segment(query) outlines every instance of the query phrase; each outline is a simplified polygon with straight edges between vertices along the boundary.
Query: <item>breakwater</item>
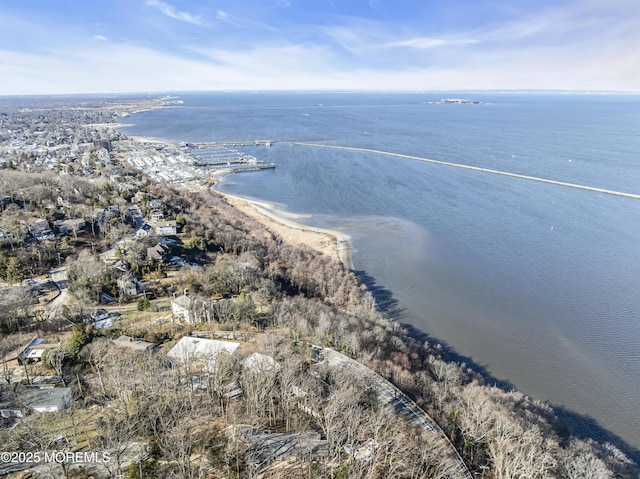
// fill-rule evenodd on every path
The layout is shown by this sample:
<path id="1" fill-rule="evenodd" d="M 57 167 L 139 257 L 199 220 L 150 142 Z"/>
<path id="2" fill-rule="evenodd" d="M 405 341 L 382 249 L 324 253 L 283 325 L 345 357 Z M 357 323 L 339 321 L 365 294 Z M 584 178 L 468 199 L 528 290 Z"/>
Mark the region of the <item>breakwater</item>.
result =
<path id="1" fill-rule="evenodd" d="M 492 174 L 539 182 L 549 184 L 588 191 L 640 200 L 640 195 L 595 187 L 560 181 L 544 178 L 525 175 L 498 170 L 461 164 L 396 153 L 372 149 L 352 147 L 329 145 L 310 143 L 296 142 L 295 145 L 323 148 L 362 152 L 402 158 L 440 165 L 475 171 Z"/>

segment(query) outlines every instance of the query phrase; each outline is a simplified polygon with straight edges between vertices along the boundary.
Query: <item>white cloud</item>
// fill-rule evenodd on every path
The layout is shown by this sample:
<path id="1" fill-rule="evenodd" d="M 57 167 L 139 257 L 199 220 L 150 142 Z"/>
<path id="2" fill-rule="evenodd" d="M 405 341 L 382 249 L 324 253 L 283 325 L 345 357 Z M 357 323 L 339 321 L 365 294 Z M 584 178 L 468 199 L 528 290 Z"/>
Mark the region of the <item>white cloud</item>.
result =
<path id="1" fill-rule="evenodd" d="M 234 17 L 233 17 L 226 12 L 219 9 L 216 13 L 216 20 L 232 25 L 241 27 L 245 27 L 245 26 L 241 21 Z"/>
<path id="2" fill-rule="evenodd" d="M 0 94 L 68 93 L 248 89 L 312 89 L 387 90 L 530 89 L 640 90 L 640 49 L 637 34 L 638 19 L 616 22 L 604 12 L 596 17 L 577 12 L 556 9 L 491 28 L 432 35 L 396 30 L 392 25 L 344 18 L 330 27 L 316 27 L 304 40 L 317 36 L 317 41 L 293 42 L 291 32 L 270 42 L 245 20 L 242 40 L 230 36 L 228 42 L 222 42 L 219 35 L 206 40 L 198 39 L 198 47 L 188 48 L 189 40 L 169 52 L 160 44 L 143 47 L 139 41 L 123 42 L 95 34 L 93 42 L 82 42 L 65 37 L 47 44 L 41 43 L 30 53 L 0 49 Z M 239 22 L 233 15 L 221 10 L 217 14 L 218 21 Z M 148 0 L 156 8 L 171 6 L 157 0 Z M 581 20 L 561 29 L 562 25 L 573 18 Z M 562 41 L 544 39 L 554 35 L 563 35 Z M 50 37 L 51 31 L 42 31 L 38 37 Z"/>
<path id="3" fill-rule="evenodd" d="M 427 49 L 450 46 L 470 45 L 479 43 L 478 40 L 471 38 L 443 38 L 421 37 L 418 37 L 409 39 L 391 42 L 382 46 L 389 48 L 402 47 L 406 47 L 418 49 Z"/>
<path id="4" fill-rule="evenodd" d="M 125 43 L 98 42 L 66 49 L 64 55 L 54 56 L 51 51 L 40 54 L 25 54 L 0 50 L 0 70 L 3 79 L 0 94 L 128 92 L 143 91 L 236 90 L 338 89 L 359 90 L 445 90 L 468 89 L 528 89 L 639 90 L 640 86 L 634 83 L 633 67 L 614 55 L 604 57 L 575 59 L 569 64 L 563 54 L 553 56 L 543 49 L 529 51 L 529 55 L 501 55 L 498 62 L 489 53 L 448 68 L 400 67 L 383 70 L 371 68 L 336 68 L 337 53 L 329 48 L 310 44 L 289 44 L 261 45 L 239 51 L 219 49 L 197 50 L 198 58 L 187 58 Z"/>
<path id="5" fill-rule="evenodd" d="M 175 10 L 176 8 L 160 0 L 147 0 L 146 4 L 157 9 L 166 16 L 189 23 L 197 25 L 205 25 L 204 19 L 199 15 L 194 15 L 188 12 Z"/>

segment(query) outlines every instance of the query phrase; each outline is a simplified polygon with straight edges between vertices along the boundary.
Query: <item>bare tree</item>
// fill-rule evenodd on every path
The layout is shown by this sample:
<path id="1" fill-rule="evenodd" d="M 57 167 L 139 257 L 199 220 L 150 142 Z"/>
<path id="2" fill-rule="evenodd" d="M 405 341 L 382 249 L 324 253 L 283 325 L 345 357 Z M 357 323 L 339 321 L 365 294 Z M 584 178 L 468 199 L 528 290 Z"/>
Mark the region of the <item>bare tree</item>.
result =
<path id="1" fill-rule="evenodd" d="M 54 370 L 61 379 L 65 387 L 67 386 L 65 381 L 64 374 L 64 366 L 65 362 L 70 356 L 69 352 L 65 349 L 61 347 L 46 350 L 46 360 Z"/>
<path id="2" fill-rule="evenodd" d="M 513 418 L 503 411 L 498 411 L 494 413 L 495 421 L 492 438 L 488 445 L 488 454 L 494 479 L 511 479 L 515 478 L 540 479 L 547 478 L 556 466 L 556 461 L 550 451 L 550 444 L 543 438 L 539 429 L 535 426 L 523 427 L 515 422 Z"/>
<path id="3" fill-rule="evenodd" d="M 589 451 L 583 451 L 578 453 L 566 464 L 565 477 L 568 479 L 613 479 L 614 475 L 607 467 L 604 462 Z"/>
<path id="4" fill-rule="evenodd" d="M 0 361 L 2 361 L 2 371 L 3 379 L 6 381 L 7 385 L 11 385 L 11 379 L 13 375 L 13 368 L 9 368 L 9 361 L 11 360 L 10 353 L 15 351 L 17 356 L 19 347 L 27 343 L 27 341 L 31 339 L 31 336 L 24 334 L 14 334 L 0 337 Z"/>
<path id="5" fill-rule="evenodd" d="M 97 428 L 99 432 L 93 439 L 93 445 L 98 449 L 109 452 L 111 460 L 102 463 L 109 473 L 110 477 L 117 477 L 121 476 L 123 463 L 127 453 L 131 448 L 133 440 L 136 434 L 137 418 L 131 416 L 128 411 L 125 415 L 119 407 L 105 409 L 97 421 Z"/>
<path id="6" fill-rule="evenodd" d="M 201 476 L 201 464 L 193 464 L 193 456 L 197 449 L 201 448 L 205 444 L 207 419 L 188 401 L 180 401 L 177 397 L 173 398 L 168 397 L 168 400 L 155 402 L 150 409 L 150 422 L 155 440 L 166 459 L 177 468 L 177 477 L 184 479 L 190 479 Z"/>
<path id="7" fill-rule="evenodd" d="M 101 391 L 103 395 L 107 394 L 104 381 L 103 374 L 111 359 L 112 346 L 109 340 L 101 338 L 94 341 L 86 346 L 83 350 L 83 357 L 89 365 L 94 373 L 97 374 Z"/>

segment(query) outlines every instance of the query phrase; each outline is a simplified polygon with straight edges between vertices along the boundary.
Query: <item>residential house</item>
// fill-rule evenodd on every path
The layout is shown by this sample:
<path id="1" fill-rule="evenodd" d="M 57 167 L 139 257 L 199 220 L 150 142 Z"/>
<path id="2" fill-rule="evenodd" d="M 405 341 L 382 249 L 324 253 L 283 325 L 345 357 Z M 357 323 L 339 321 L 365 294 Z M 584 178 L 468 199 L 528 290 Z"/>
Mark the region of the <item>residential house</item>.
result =
<path id="1" fill-rule="evenodd" d="M 54 225 L 60 235 L 67 235 L 72 233 L 76 233 L 81 230 L 85 228 L 86 224 L 83 218 L 76 218 L 74 219 L 68 219 L 56 221 L 55 220 Z"/>
<path id="2" fill-rule="evenodd" d="M 134 338 L 127 336 L 123 335 L 111 341 L 116 347 L 136 352 L 156 351 L 159 347 L 155 344 L 141 339 Z"/>
<path id="3" fill-rule="evenodd" d="M 147 223 L 145 223 L 136 231 L 135 236 L 138 237 L 146 237 L 151 235 L 153 231 L 151 226 Z"/>
<path id="4" fill-rule="evenodd" d="M 177 234 L 177 225 L 176 221 L 169 221 L 159 222 L 155 224 L 155 231 L 157 235 L 162 236 L 173 236 Z"/>
<path id="5" fill-rule="evenodd" d="M 8 233 L 2 230 L 0 230 L 0 244 L 4 244 L 6 243 L 13 242 L 14 240 L 14 236 L 10 233 Z"/>
<path id="6" fill-rule="evenodd" d="M 71 404 L 72 396 L 72 389 L 67 387 L 61 388 L 57 388 L 50 386 L 19 386 L 11 389 L 7 387 L 2 390 L 0 406 L 0 413 L 4 418 L 17 417 L 21 417 L 31 411 L 38 412 L 51 412 L 60 411 L 66 408 Z"/>
<path id="7" fill-rule="evenodd" d="M 63 208 L 70 208 L 70 204 L 68 200 L 60 196 L 57 197 L 57 205 Z"/>
<path id="8" fill-rule="evenodd" d="M 147 249 L 147 261 L 164 261 L 169 250 L 167 246 L 162 243 L 159 243 L 154 246 Z"/>
<path id="9" fill-rule="evenodd" d="M 203 322 L 207 322 L 213 320 L 213 314 L 212 307 L 217 301 L 213 300 L 209 300 L 197 294 L 190 294 L 185 289 L 185 295 L 171 299 L 171 307 L 174 318 L 190 323 L 195 324 Z"/>
<path id="10" fill-rule="evenodd" d="M 240 426 L 235 429 L 235 433 L 239 440 L 249 446 L 245 454 L 245 459 L 251 470 L 256 471 L 274 462 L 282 461 L 291 462 L 302 461 L 306 462 L 326 460 L 329 452 L 329 445 L 327 440 L 321 438 L 320 434 L 316 432 L 299 433 L 295 434 L 275 433 L 246 426 Z"/>
<path id="11" fill-rule="evenodd" d="M 39 219 L 33 223 L 28 226 L 28 230 L 31 235 L 37 240 L 41 242 L 45 240 L 54 240 L 55 236 L 51 230 L 48 221 L 45 219 Z"/>
<path id="12" fill-rule="evenodd" d="M 278 372 L 282 368 L 271 356 L 255 352 L 240 361 L 240 363 L 243 367 L 256 373 L 269 372 Z"/>
<path id="13" fill-rule="evenodd" d="M 145 193 L 141 191 L 137 191 L 134 195 L 131 200 L 132 203 L 140 203 L 143 201 L 146 194 L 147 193 Z"/>
<path id="14" fill-rule="evenodd" d="M 137 289 L 137 281 L 130 272 L 127 271 L 117 279 L 118 290 L 121 296 L 126 297 L 136 296 L 138 294 Z"/>
<path id="15" fill-rule="evenodd" d="M 28 343 L 28 345 L 19 353 L 18 358 L 20 362 L 29 362 L 40 361 L 45 351 L 60 347 L 60 341 L 48 341 L 43 338 L 36 337 Z"/>
<path id="16" fill-rule="evenodd" d="M 152 223 L 156 223 L 160 221 L 164 218 L 164 211 L 161 209 L 155 209 L 151 211 L 150 216 L 150 222 Z"/>
<path id="17" fill-rule="evenodd" d="M 216 360 L 219 354 L 224 353 L 232 355 L 240 345 L 240 343 L 228 341 L 220 341 L 188 336 L 184 336 L 167 354 L 166 356 L 182 363 L 202 365 L 205 371 L 212 371 Z"/>

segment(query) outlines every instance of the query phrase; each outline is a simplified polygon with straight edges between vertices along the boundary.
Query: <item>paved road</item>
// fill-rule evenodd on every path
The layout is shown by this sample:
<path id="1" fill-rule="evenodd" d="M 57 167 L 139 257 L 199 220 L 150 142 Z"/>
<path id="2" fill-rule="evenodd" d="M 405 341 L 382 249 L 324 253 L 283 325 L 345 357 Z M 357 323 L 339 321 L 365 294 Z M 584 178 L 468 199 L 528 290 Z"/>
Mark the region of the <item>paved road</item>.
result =
<path id="1" fill-rule="evenodd" d="M 372 370 L 355 360 L 330 348 L 321 348 L 320 354 L 329 365 L 354 369 L 362 377 L 369 381 L 378 395 L 378 399 L 382 404 L 394 409 L 404 415 L 413 423 L 424 430 L 437 433 L 457 457 L 459 463 L 455 475 L 451 479 L 472 479 L 473 477 L 456 449 L 444 432 L 432 418 L 409 397 L 403 392 L 390 382 Z"/>
<path id="2" fill-rule="evenodd" d="M 61 267 L 50 271 L 49 275 L 60 290 L 60 294 L 47 305 L 45 309 L 45 319 L 49 320 L 61 316 L 62 308 L 69 300 L 69 296 L 67 291 L 68 281 L 67 267 Z"/>

